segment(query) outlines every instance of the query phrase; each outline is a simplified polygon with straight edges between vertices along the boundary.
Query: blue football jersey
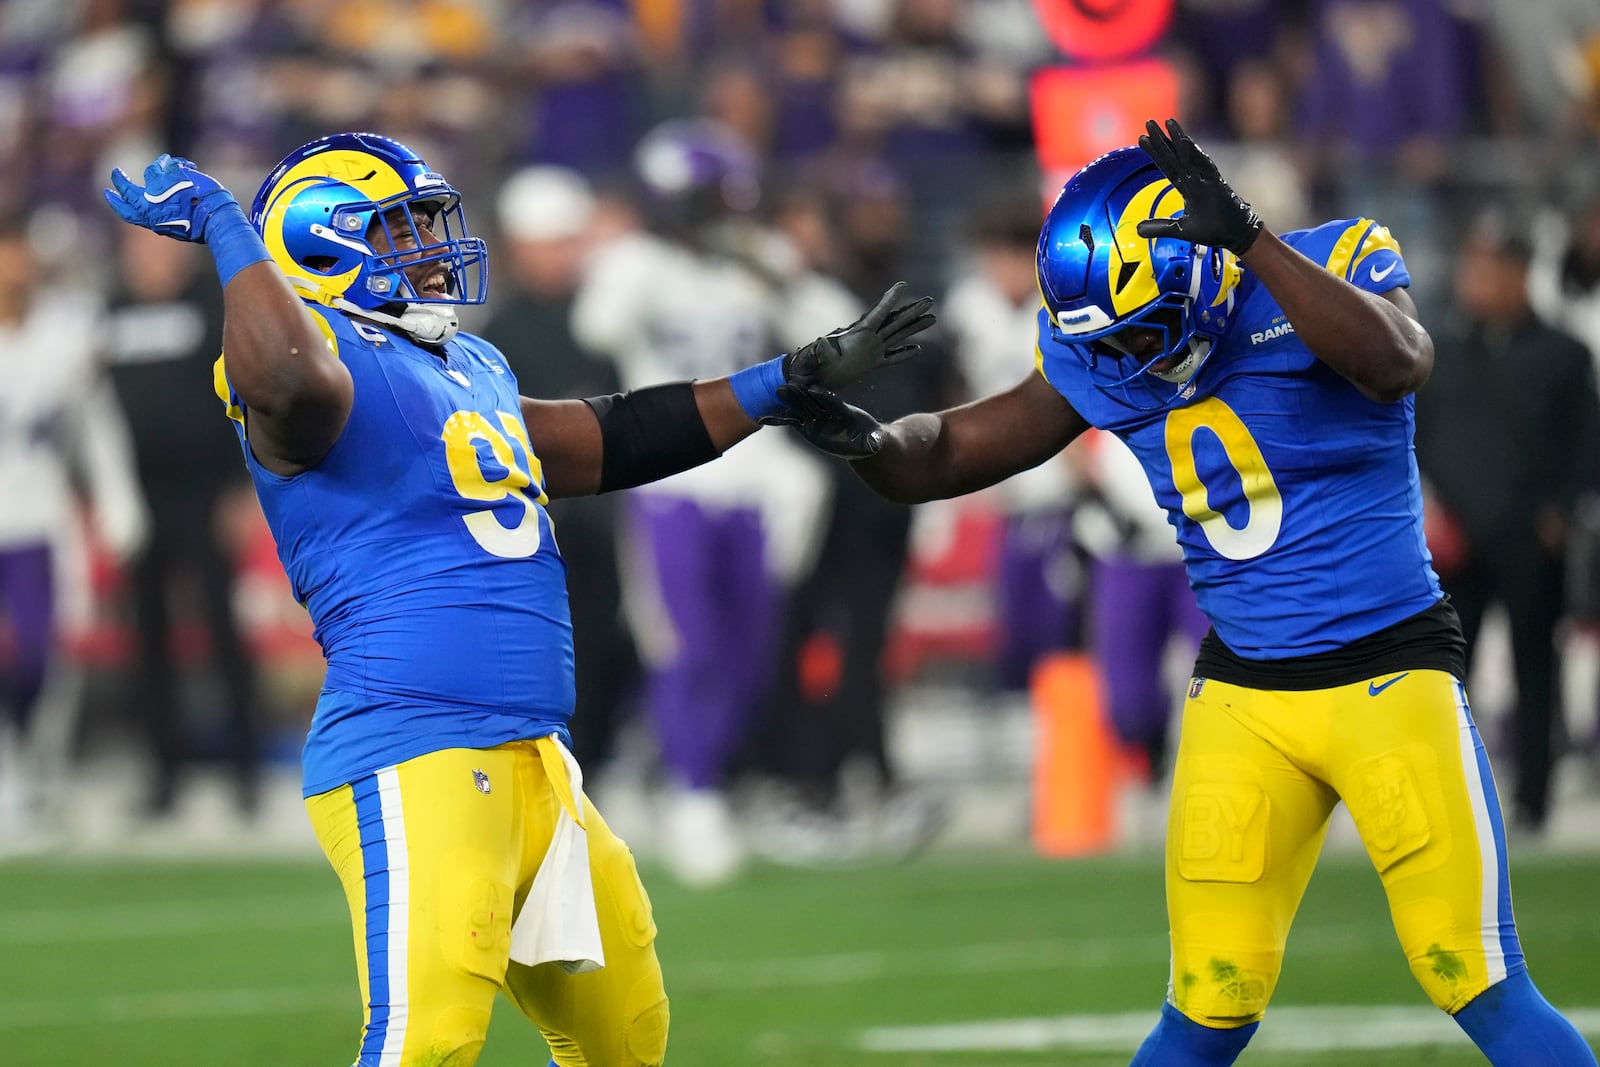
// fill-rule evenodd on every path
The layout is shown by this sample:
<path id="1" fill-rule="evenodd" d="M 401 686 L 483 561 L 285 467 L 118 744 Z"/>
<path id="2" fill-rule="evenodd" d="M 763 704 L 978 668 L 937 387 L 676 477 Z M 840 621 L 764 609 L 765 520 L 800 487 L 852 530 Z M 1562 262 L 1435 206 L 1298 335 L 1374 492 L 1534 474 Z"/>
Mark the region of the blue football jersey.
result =
<path id="1" fill-rule="evenodd" d="M 1423 535 L 1421 486 L 1413 449 L 1414 401 L 1381 404 L 1368 399 L 1303 345 L 1272 295 L 1246 270 L 1234 319 L 1195 379 L 1192 393 L 1171 411 L 1139 412 L 1094 387 L 1079 348 L 1053 339 L 1048 313 L 1040 309 L 1037 358 L 1040 372 L 1086 420 L 1121 437 L 1137 455 L 1177 534 L 1197 601 L 1229 648 L 1247 658 L 1272 659 L 1330 651 L 1423 611 L 1442 596 Z M 1367 219 L 1337 221 L 1282 237 L 1291 247 L 1362 289 L 1379 293 L 1410 282 L 1398 245 L 1386 229 Z"/>
<path id="2" fill-rule="evenodd" d="M 444 347 L 444 360 L 399 335 L 335 312 L 312 307 L 327 339 L 352 374 L 355 400 L 347 425 L 329 453 L 310 470 L 287 478 L 263 469 L 248 447 L 248 417 L 226 379 L 225 357 L 217 362 L 216 384 L 239 433 L 252 479 L 296 598 L 308 609 L 327 663 L 326 678 L 304 750 L 304 789 L 307 797 L 426 752 L 453 747 L 482 747 L 564 731 L 575 701 L 573 649 L 565 570 L 547 513 L 542 470 L 521 415 L 517 384 L 499 351 L 481 339 L 462 333 Z"/>

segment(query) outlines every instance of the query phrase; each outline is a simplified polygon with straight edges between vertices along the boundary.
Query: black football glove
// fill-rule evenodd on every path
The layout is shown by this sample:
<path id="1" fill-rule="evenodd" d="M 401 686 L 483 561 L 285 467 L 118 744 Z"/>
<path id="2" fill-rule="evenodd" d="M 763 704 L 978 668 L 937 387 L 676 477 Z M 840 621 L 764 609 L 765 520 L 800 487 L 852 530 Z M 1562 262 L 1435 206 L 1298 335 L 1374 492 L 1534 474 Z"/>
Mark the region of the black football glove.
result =
<path id="1" fill-rule="evenodd" d="M 1177 219 L 1150 219 L 1138 223 L 1137 233 L 1144 238 L 1174 237 L 1188 242 L 1226 249 L 1240 255 L 1247 251 L 1263 227 L 1262 221 L 1223 178 L 1215 164 L 1184 131 L 1176 120 L 1168 118 L 1166 132 L 1153 120 L 1147 122 L 1147 133 L 1139 138 L 1138 143 L 1158 166 L 1184 200 L 1184 214 Z"/>
<path id="2" fill-rule="evenodd" d="M 813 446 L 824 453 L 848 460 L 863 459 L 878 453 L 882 447 L 884 431 L 877 419 L 869 413 L 845 402 L 832 392 L 817 386 L 801 387 L 785 383 L 777 389 L 777 396 L 786 404 L 782 412 L 761 419 L 763 424 L 792 426 Z"/>
<path id="3" fill-rule="evenodd" d="M 818 384 L 831 391 L 853 383 L 874 369 L 902 361 L 916 352 L 920 346 L 908 339 L 935 323 L 931 296 L 900 303 L 906 282 L 897 282 L 883 296 L 877 305 L 851 325 L 819 338 L 788 355 L 783 364 L 785 382 L 802 388 Z"/>

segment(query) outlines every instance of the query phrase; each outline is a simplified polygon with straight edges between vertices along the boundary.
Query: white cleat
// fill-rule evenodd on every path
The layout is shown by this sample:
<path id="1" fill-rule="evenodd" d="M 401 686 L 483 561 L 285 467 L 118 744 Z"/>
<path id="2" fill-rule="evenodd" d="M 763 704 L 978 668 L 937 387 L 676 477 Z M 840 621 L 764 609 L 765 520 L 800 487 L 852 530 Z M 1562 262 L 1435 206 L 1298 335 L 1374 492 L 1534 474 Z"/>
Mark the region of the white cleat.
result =
<path id="1" fill-rule="evenodd" d="M 729 882 L 744 864 L 744 852 L 727 798 L 722 792 L 714 790 L 684 790 L 670 794 L 667 801 L 663 832 L 665 859 L 672 872 L 683 885 L 692 888 L 707 888 Z"/>

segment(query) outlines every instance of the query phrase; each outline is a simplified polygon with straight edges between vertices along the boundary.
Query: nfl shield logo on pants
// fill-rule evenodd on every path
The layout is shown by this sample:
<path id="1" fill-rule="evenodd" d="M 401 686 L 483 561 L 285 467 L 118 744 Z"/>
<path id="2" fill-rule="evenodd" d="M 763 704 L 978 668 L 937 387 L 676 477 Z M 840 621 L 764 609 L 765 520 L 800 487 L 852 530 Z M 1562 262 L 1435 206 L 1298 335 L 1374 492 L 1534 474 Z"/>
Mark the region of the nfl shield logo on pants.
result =
<path id="1" fill-rule="evenodd" d="M 1206 679 L 1197 677 L 1191 679 L 1191 683 L 1188 690 L 1188 695 L 1189 699 L 1194 699 L 1199 696 L 1204 686 Z"/>
<path id="2" fill-rule="evenodd" d="M 485 771 L 475 768 L 472 772 L 475 787 L 482 793 L 486 795 L 491 792 L 491 787 L 489 779 Z"/>

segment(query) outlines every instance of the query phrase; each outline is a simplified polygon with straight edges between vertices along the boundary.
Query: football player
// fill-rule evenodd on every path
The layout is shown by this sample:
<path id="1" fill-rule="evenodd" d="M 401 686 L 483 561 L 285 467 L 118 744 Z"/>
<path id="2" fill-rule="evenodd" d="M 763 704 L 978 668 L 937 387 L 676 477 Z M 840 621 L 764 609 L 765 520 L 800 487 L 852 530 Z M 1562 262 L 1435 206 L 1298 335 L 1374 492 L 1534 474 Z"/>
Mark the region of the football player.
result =
<path id="1" fill-rule="evenodd" d="M 1171 945 L 1170 985 L 1160 1020 L 1132 1061 L 1138 1067 L 1231 1065 L 1259 1026 L 1277 981 L 1290 924 L 1312 872 L 1336 802 L 1347 804 L 1388 896 L 1394 925 L 1414 976 L 1437 1006 L 1450 1013 L 1496 1067 L 1595 1065 L 1596 1059 L 1576 1030 L 1542 998 L 1529 977 L 1511 910 L 1503 817 L 1464 688 L 1462 629 L 1429 564 L 1412 442 L 1413 393 L 1430 375 L 1434 348 L 1406 291 L 1409 278 L 1397 241 L 1375 221 L 1350 218 L 1279 236 L 1267 229 L 1176 121 L 1088 164 L 1065 184 L 1044 223 L 1038 247 L 1037 371 L 1009 390 L 944 413 L 911 415 L 886 426 L 814 387 L 795 399 L 803 431 L 822 447 L 855 460 L 855 470 L 880 493 L 908 503 L 974 491 L 1048 459 L 1092 425 L 1112 431 L 1134 450 L 1179 536 L 1192 586 L 1213 627 L 1201 645 L 1184 712 L 1170 803 L 1166 869 Z"/>
<path id="2" fill-rule="evenodd" d="M 74 485 L 87 488 L 93 531 L 121 564 L 137 557 L 148 540 L 151 520 L 135 467 L 127 421 L 101 365 L 107 341 L 103 308 L 96 299 L 70 285 L 50 284 L 23 215 L 0 216 L 0 367 L 6 385 L 0 389 L 0 591 L 0 622 L 8 628 L 10 649 L 0 666 L 0 858 L 50 845 L 49 803 L 60 778 L 65 750 L 49 741 L 57 732 L 43 721 L 63 700 L 51 698 L 54 680 L 76 672 L 57 654 L 62 596 L 57 577 L 80 570 Z"/>
<path id="3" fill-rule="evenodd" d="M 628 488 L 713 459 L 780 410 L 779 385 L 842 384 L 916 347 L 910 338 L 931 323 L 930 300 L 904 300 L 899 286 L 851 327 L 725 378 L 648 387 L 590 400 L 539 401 L 523 396 L 498 350 L 458 328 L 454 307 L 484 300 L 488 265 L 484 242 L 470 235 L 457 191 L 404 145 L 374 134 L 339 133 L 293 150 L 261 184 L 248 219 L 229 191 L 188 161 L 163 155 L 146 168 L 142 187 L 117 170 L 105 198 L 124 221 L 209 247 L 224 290 L 224 351 L 214 375 L 295 595 L 308 608 L 329 667 L 304 752 L 304 795 L 313 827 L 348 896 L 365 1017 L 356 1067 L 469 1064 L 477 1060 L 500 988 L 542 1031 L 560 1067 L 659 1065 L 667 1042 L 668 1004 L 654 946 L 656 927 L 630 853 L 586 800 L 565 725 L 573 705 L 573 660 L 565 572 L 545 506 L 550 498 Z"/>
<path id="4" fill-rule="evenodd" d="M 639 707 L 658 747 L 663 780 L 656 841 L 670 873 L 685 886 L 706 887 L 732 879 L 745 859 L 728 789 L 734 764 L 772 684 L 789 587 L 828 497 L 828 472 L 815 454 L 788 434 L 765 434 L 714 465 L 685 472 L 630 493 L 624 507 L 629 588 L 624 599 L 643 667 Z M 800 346 L 829 325 L 860 313 L 856 299 L 841 284 L 804 267 L 786 241 L 757 222 L 759 158 L 736 131 L 713 119 L 671 119 L 650 130 L 637 145 L 635 170 L 649 228 L 603 244 L 590 257 L 572 308 L 573 334 L 583 345 L 613 363 L 625 388 L 663 380 L 717 377 L 764 358 L 769 347 Z"/>

